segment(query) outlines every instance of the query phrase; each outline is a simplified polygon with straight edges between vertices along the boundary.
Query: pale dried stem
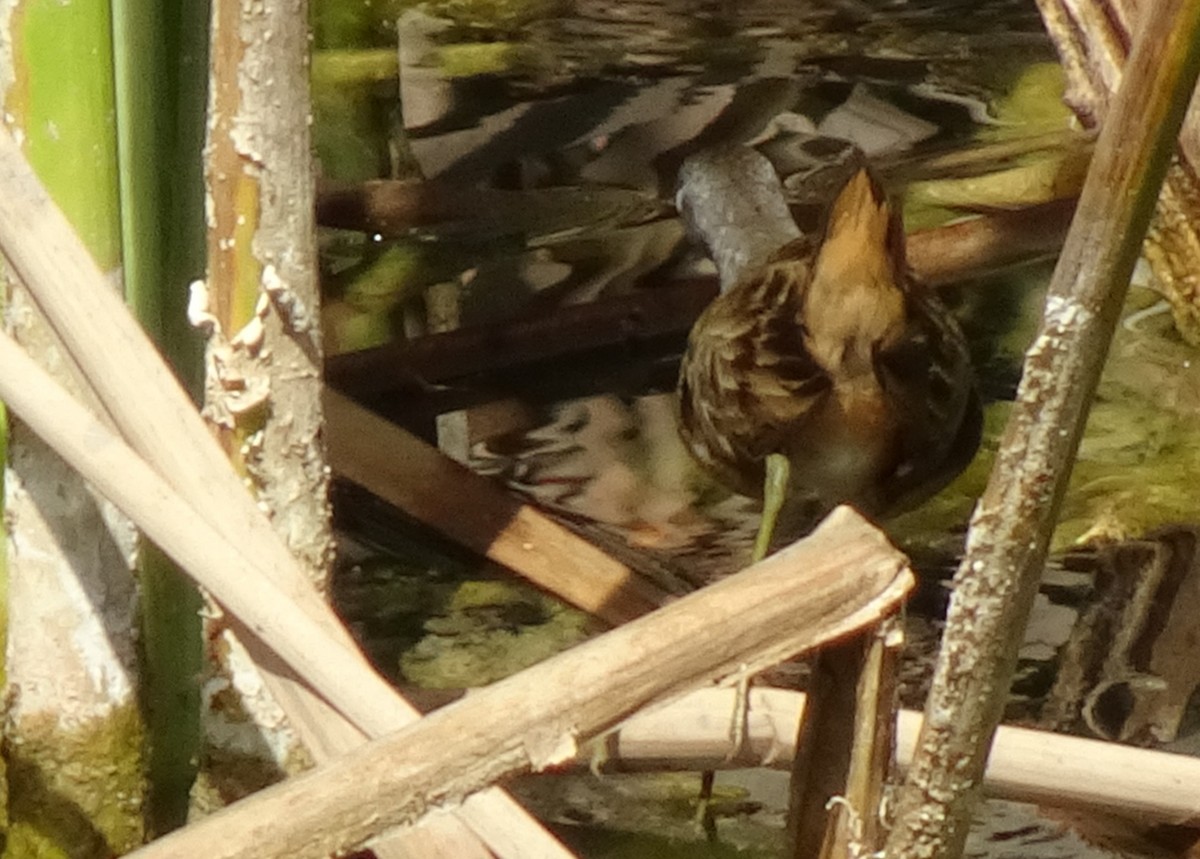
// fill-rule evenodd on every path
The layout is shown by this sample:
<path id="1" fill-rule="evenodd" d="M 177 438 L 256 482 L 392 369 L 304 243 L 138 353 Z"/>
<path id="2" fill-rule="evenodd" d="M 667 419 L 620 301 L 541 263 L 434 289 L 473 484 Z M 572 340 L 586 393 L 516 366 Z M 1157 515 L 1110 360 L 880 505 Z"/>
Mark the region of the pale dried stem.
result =
<path id="1" fill-rule="evenodd" d="M 1107 742 L 1002 725 L 996 732 L 982 786 L 986 796 L 1093 814 L 1117 814 L 1142 823 L 1160 823 L 1195 826 L 1200 820 L 1200 798 L 1192 787 L 1200 781 L 1200 758 L 1130 747 Z M 757 766 L 786 769 L 795 751 L 794 740 L 805 702 L 804 693 L 758 686 L 750 690 L 745 742 L 736 758 L 730 761 L 728 726 L 718 715 L 734 711 L 736 690 L 715 688 L 694 691 L 666 706 L 638 714 L 625 722 L 608 743 L 605 768 L 613 771 L 672 770 L 689 771 Z M 911 763 L 923 717 L 914 711 L 899 711 L 896 728 L 897 762 L 902 769 Z M 576 766 L 589 766 L 588 758 L 579 758 Z"/>

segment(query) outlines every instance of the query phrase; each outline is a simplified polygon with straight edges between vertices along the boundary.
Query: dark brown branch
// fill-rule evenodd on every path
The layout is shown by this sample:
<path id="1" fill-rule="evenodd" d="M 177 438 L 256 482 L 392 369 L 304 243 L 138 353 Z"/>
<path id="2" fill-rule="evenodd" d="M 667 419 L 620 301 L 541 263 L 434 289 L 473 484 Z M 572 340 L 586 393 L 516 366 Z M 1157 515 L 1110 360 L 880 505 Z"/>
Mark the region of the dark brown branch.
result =
<path id="1" fill-rule="evenodd" d="M 589 349 L 643 342 L 666 336 L 682 337 L 717 291 L 716 280 L 711 278 L 641 289 L 630 295 L 533 313 L 514 322 L 477 326 L 328 358 L 325 378 L 335 388 L 358 398 L 420 388 L 482 371 L 495 371 Z M 1018 211 L 997 212 L 912 234 L 908 237 L 909 265 L 920 278 L 934 284 L 951 283 L 982 272 L 1055 253 L 1061 244 L 1076 201 L 1061 199 Z"/>
<path id="2" fill-rule="evenodd" d="M 941 285 L 957 282 L 1008 266 L 1051 256 L 1059 251 L 1078 200 L 1071 198 L 1051 201 L 1017 211 L 1001 211 L 910 234 L 907 239 L 908 262 L 915 274 L 927 283 Z"/>
<path id="3" fill-rule="evenodd" d="M 367 396 L 399 390 L 410 390 L 483 371 L 494 371 L 595 348 L 639 342 L 670 334 L 683 334 L 716 293 L 715 279 L 697 279 L 666 287 L 642 290 L 629 295 L 532 313 L 516 321 L 474 326 L 332 357 L 327 361 L 326 382 L 352 396 Z"/>

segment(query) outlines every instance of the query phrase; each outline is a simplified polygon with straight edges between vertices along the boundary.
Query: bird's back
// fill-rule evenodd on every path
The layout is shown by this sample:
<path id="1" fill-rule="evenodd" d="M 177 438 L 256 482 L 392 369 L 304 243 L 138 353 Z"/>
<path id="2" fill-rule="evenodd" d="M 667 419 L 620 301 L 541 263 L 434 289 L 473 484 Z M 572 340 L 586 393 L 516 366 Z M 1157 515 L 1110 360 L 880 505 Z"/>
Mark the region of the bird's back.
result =
<path id="1" fill-rule="evenodd" d="M 770 453 L 784 453 L 793 466 L 788 499 L 794 510 L 783 518 L 798 521 L 821 515 L 839 503 L 850 503 L 869 514 L 880 514 L 936 476 L 970 408 L 977 406 L 965 344 L 956 324 L 935 296 L 911 280 L 905 266 L 902 230 L 878 184 L 864 168 L 848 181 L 832 205 L 821 242 L 796 241 L 780 249 L 772 260 L 714 301 L 694 326 L 680 374 L 680 426 L 684 440 L 701 463 L 741 494 L 762 495 L 763 462 Z"/>

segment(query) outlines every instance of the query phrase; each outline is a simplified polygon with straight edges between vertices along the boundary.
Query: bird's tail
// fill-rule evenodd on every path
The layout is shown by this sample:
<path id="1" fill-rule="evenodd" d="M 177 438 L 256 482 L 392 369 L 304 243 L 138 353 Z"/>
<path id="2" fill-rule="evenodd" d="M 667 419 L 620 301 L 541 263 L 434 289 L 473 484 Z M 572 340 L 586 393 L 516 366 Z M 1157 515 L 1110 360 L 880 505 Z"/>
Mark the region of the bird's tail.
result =
<path id="1" fill-rule="evenodd" d="M 868 271 L 876 267 L 882 271 L 890 271 L 896 262 L 904 260 L 902 227 L 895 218 L 883 189 L 867 169 L 863 167 L 853 175 L 840 191 L 829 212 L 824 243 L 821 248 L 817 269 L 835 276 L 838 271 Z"/>

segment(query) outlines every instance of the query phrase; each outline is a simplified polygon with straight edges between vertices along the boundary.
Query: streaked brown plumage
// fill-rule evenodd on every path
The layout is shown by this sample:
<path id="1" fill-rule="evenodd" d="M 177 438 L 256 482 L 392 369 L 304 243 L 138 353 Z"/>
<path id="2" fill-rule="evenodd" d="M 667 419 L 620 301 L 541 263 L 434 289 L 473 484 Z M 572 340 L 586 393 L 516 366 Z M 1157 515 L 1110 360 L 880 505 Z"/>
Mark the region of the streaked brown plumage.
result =
<path id="1" fill-rule="evenodd" d="M 864 166 L 849 179 L 830 208 L 823 236 L 791 240 L 715 300 L 694 325 L 679 376 L 680 433 L 695 458 L 735 491 L 749 496 L 763 495 L 764 460 L 777 452 L 790 462 L 790 476 L 778 536 L 792 539 L 839 503 L 849 503 L 869 516 L 889 513 L 936 492 L 968 463 L 979 443 L 980 409 L 964 339 L 957 323 L 933 293 L 910 276 L 905 263 L 903 230 L 879 185 Z"/>

